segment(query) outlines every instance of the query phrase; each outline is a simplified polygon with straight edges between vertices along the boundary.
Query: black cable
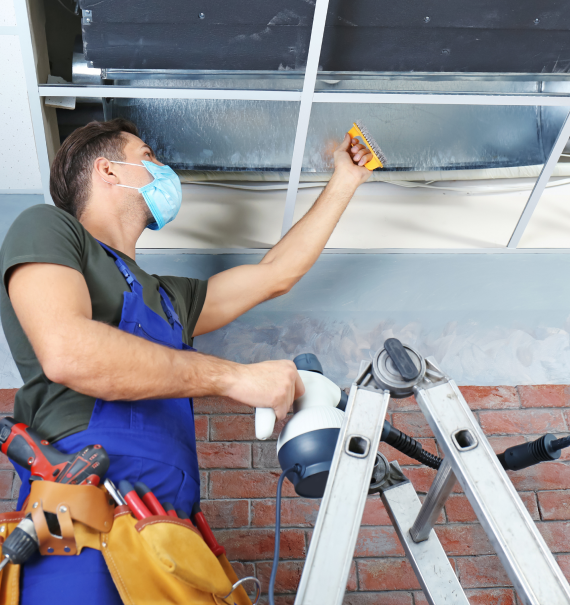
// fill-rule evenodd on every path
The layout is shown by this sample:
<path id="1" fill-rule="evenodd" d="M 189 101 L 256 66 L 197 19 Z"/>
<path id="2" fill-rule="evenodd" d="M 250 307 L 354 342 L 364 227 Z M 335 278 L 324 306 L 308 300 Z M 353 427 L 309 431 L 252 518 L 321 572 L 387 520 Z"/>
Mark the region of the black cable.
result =
<path id="1" fill-rule="evenodd" d="M 442 462 L 442 459 L 424 450 L 421 443 L 399 430 L 395 428 L 387 421 L 385 421 L 381 437 L 381 440 L 387 443 L 402 453 L 410 457 L 431 468 L 438 470 Z"/>
<path id="2" fill-rule="evenodd" d="M 291 467 L 283 471 L 279 479 L 277 487 L 276 506 L 275 540 L 273 564 L 270 579 L 268 593 L 269 601 L 270 605 L 275 605 L 274 600 L 274 590 L 275 582 L 279 560 L 280 548 L 280 535 L 281 513 L 281 494 L 283 481 L 288 473 L 293 472 L 298 473 L 302 470 L 300 464 L 296 464 Z"/>

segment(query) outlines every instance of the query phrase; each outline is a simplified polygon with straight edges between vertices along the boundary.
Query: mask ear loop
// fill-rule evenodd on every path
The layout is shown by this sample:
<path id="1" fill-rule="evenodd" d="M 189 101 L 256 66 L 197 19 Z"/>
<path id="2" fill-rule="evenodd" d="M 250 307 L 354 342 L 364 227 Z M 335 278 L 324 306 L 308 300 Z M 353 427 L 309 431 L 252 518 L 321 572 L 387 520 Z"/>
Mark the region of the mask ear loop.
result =
<path id="1" fill-rule="evenodd" d="M 107 181 L 102 177 L 100 176 L 101 179 L 106 183 L 112 186 L 117 186 L 121 187 L 134 189 L 138 191 L 139 188 L 120 184 L 114 184 Z"/>

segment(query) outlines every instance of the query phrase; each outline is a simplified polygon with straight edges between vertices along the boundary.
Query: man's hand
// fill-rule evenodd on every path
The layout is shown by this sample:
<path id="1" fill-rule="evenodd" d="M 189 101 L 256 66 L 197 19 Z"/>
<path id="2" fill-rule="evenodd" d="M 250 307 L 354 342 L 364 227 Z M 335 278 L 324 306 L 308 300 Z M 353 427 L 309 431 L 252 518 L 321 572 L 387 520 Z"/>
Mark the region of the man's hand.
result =
<path id="1" fill-rule="evenodd" d="M 303 395 L 305 391 L 303 383 L 294 363 L 290 361 L 269 361 L 248 365 L 242 365 L 236 366 L 236 372 L 232 377 L 224 378 L 228 384 L 223 392 L 226 396 L 254 407 L 272 408 L 278 420 L 285 418 L 294 400 Z"/>
<path id="2" fill-rule="evenodd" d="M 371 172 L 363 166 L 373 158 L 372 152 L 356 138 L 352 139 L 347 132 L 343 141 L 334 153 L 335 172 L 333 177 L 339 177 L 350 182 L 355 188 L 366 181 L 370 176 Z"/>

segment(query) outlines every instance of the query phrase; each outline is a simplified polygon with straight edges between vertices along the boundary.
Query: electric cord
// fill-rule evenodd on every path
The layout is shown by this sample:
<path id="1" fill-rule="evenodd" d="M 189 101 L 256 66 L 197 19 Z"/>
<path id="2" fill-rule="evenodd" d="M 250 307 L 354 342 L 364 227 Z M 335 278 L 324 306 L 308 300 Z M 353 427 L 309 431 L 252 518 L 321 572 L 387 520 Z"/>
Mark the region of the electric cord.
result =
<path id="1" fill-rule="evenodd" d="M 437 456 L 426 451 L 421 444 L 413 438 L 392 426 L 387 420 L 385 420 L 381 438 L 382 441 L 390 445 L 402 453 L 431 468 L 438 470 L 443 460 Z"/>
<path id="2" fill-rule="evenodd" d="M 280 536 L 281 514 L 281 498 L 282 486 L 287 474 L 291 472 L 300 473 L 302 468 L 298 463 L 284 470 L 279 478 L 277 487 L 276 504 L 275 542 L 274 555 L 272 568 L 269 585 L 268 594 L 270 605 L 275 605 L 274 598 L 274 590 L 277 571 L 279 561 L 280 547 Z"/>

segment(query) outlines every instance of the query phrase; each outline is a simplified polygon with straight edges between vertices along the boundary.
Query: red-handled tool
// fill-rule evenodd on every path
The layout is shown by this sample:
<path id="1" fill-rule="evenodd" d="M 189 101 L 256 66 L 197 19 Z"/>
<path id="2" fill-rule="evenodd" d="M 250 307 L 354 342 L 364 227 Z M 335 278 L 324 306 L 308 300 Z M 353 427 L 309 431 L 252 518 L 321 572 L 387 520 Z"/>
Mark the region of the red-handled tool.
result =
<path id="1" fill-rule="evenodd" d="M 168 502 L 164 502 L 166 503 L 163 503 L 163 507 L 165 510 L 167 515 L 175 518 L 179 518 L 172 504 Z"/>
<path id="2" fill-rule="evenodd" d="M 179 519 L 191 521 L 189 516 L 186 512 L 180 509 L 176 509 L 176 513 Z"/>
<path id="3" fill-rule="evenodd" d="M 137 494 L 148 508 L 153 515 L 167 515 L 167 513 L 154 494 L 143 482 L 137 482 L 134 487 Z"/>
<path id="4" fill-rule="evenodd" d="M 89 446 L 74 454 L 64 454 L 44 440 L 33 429 L 22 423 L 18 423 L 11 417 L 0 418 L 0 449 L 10 460 L 31 471 L 31 480 L 40 480 L 70 484 L 87 484 L 98 485 L 101 479 L 107 472 L 109 465 L 109 458 L 103 447 L 99 445 Z"/>
<path id="5" fill-rule="evenodd" d="M 215 556 L 219 556 L 222 554 L 226 554 L 225 548 L 218 543 L 204 515 L 201 510 L 199 502 L 194 504 L 192 511 L 192 520 L 197 527 L 206 543 Z"/>
<path id="6" fill-rule="evenodd" d="M 126 480 L 121 480 L 119 483 L 119 490 L 126 501 L 131 511 L 134 515 L 139 520 L 152 516 L 151 512 L 137 494 L 130 482 Z"/>

